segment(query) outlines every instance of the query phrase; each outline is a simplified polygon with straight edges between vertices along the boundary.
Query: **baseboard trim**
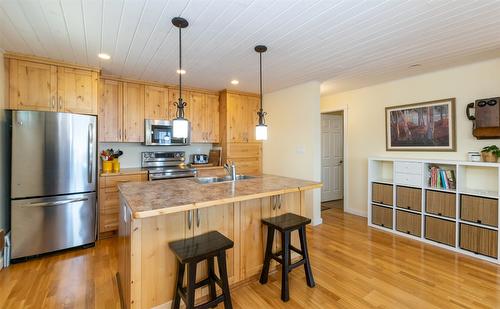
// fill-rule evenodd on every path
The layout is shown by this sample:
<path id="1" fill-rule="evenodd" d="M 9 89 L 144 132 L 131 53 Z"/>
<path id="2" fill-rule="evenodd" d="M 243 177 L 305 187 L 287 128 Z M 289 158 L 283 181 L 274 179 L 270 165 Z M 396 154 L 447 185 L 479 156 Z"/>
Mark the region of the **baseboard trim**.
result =
<path id="1" fill-rule="evenodd" d="M 320 218 L 316 218 L 312 220 L 311 224 L 312 226 L 316 226 L 322 224 L 322 221 L 323 223 L 321 216 Z"/>
<path id="2" fill-rule="evenodd" d="M 362 210 L 353 209 L 349 208 L 344 208 L 344 212 L 355 215 L 363 217 L 367 217 L 367 212 Z"/>

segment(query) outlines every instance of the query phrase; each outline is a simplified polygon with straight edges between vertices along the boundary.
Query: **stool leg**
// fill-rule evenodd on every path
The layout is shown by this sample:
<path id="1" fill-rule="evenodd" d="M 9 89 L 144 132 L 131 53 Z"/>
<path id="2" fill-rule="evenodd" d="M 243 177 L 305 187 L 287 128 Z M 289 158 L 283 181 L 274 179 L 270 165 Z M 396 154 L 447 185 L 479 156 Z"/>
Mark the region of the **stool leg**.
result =
<path id="1" fill-rule="evenodd" d="M 303 257 L 305 260 L 304 268 L 306 276 L 307 285 L 314 288 L 315 284 L 310 264 L 310 260 L 308 255 L 308 251 L 306 239 L 306 231 L 305 226 L 302 226 L 299 230 L 299 236 L 301 244 L 301 248 L 303 252 Z"/>
<path id="2" fill-rule="evenodd" d="M 197 263 L 195 262 L 190 262 L 188 268 L 188 275 L 187 296 L 187 301 L 186 308 L 189 309 L 193 309 L 195 304 L 195 291 L 196 275 Z"/>
<path id="3" fill-rule="evenodd" d="M 220 278 L 222 282 L 222 288 L 224 296 L 224 308 L 227 309 L 232 309 L 232 305 L 229 286 L 228 279 L 226 264 L 226 255 L 225 251 L 221 251 L 219 254 L 217 259 L 219 268 Z"/>
<path id="4" fill-rule="evenodd" d="M 272 248 L 274 240 L 274 236 L 275 232 L 273 227 L 268 227 L 268 232 L 267 236 L 266 245 L 265 256 L 260 278 L 259 283 L 263 284 L 267 283 L 270 264 L 272 256 Z"/>
<path id="5" fill-rule="evenodd" d="M 207 262 L 208 266 L 208 270 L 209 290 L 209 294 L 210 300 L 214 300 L 216 297 L 216 290 L 214 276 L 215 276 L 214 265 L 214 258 L 213 256 L 209 258 L 208 258 Z"/>
<path id="6" fill-rule="evenodd" d="M 179 291 L 182 287 L 183 280 L 185 269 L 185 264 L 180 263 L 180 261 L 177 262 L 178 266 L 177 277 L 174 292 L 174 299 L 173 299 L 171 308 L 174 309 L 179 309 L 180 305 L 180 296 Z"/>
<path id="7" fill-rule="evenodd" d="M 290 231 L 284 231 L 282 237 L 282 282 L 281 299 L 285 302 L 289 300 L 289 285 L 288 278 L 290 262 L 289 259 L 289 253 L 290 247 L 289 249 L 290 241 Z"/>

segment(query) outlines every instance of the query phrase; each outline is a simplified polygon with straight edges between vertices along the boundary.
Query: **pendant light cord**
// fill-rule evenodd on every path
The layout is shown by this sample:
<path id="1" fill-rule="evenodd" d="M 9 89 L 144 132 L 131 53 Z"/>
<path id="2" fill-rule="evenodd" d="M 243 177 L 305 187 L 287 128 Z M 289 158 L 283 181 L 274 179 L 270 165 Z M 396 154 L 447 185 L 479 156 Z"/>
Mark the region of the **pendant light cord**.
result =
<path id="1" fill-rule="evenodd" d="M 182 29 L 183 28 L 179 27 L 179 101 L 182 105 L 181 101 L 182 103 L 182 42 L 181 37 Z"/>
<path id="2" fill-rule="evenodd" d="M 263 109 L 263 102 L 262 85 L 262 53 L 259 53 L 260 57 L 260 110 L 262 113 Z"/>

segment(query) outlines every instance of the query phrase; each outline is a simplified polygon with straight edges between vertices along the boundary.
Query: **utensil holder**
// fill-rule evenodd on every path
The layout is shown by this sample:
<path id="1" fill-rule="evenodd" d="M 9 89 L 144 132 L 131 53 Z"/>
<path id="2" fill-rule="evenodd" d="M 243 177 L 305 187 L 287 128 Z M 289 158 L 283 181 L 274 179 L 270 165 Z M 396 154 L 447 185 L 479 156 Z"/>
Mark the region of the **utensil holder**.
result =
<path id="1" fill-rule="evenodd" d="M 113 158 L 112 164 L 112 168 L 113 172 L 118 173 L 120 170 L 120 163 L 118 159 L 116 157 L 114 160 Z"/>
<path id="2" fill-rule="evenodd" d="M 102 169 L 104 173 L 108 173 L 112 171 L 113 163 L 112 161 L 102 161 Z"/>

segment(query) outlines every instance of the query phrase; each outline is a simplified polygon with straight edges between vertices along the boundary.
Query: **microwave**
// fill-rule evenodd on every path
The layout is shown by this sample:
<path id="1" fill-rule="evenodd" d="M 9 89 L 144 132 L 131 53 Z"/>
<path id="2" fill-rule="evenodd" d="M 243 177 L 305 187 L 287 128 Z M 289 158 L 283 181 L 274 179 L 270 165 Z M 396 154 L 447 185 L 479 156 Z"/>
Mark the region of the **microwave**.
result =
<path id="1" fill-rule="evenodd" d="M 173 122 L 166 120 L 161 120 L 145 119 L 145 131 L 144 145 L 177 145 L 175 146 L 183 145 L 190 145 L 191 127 L 189 123 L 188 130 L 188 138 L 173 138 Z"/>

